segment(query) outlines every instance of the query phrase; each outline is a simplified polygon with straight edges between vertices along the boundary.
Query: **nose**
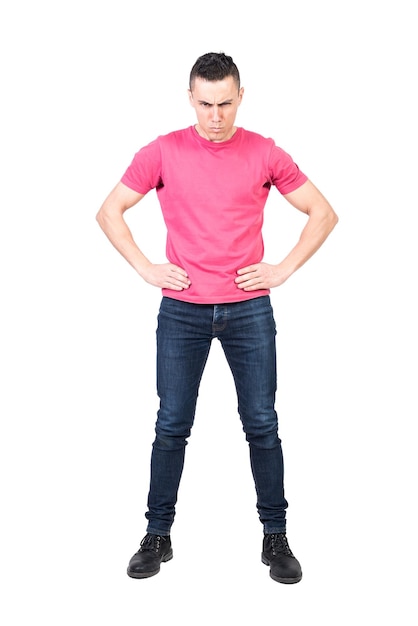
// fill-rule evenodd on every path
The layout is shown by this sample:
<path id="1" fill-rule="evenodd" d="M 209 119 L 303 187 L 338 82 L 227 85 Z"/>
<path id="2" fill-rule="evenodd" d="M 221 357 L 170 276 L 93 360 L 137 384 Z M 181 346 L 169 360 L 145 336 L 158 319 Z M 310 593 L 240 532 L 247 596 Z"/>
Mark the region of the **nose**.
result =
<path id="1" fill-rule="evenodd" d="M 220 109 L 221 108 L 216 105 L 214 105 L 213 110 L 213 121 L 219 121 L 221 118 Z"/>

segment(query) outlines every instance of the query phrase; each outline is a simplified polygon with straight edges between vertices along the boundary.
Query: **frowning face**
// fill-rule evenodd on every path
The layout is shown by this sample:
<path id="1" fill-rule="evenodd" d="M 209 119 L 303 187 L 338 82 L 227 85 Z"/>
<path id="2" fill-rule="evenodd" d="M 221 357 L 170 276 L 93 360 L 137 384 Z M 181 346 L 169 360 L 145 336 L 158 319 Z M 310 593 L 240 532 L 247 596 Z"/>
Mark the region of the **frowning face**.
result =
<path id="1" fill-rule="evenodd" d="M 235 132 L 236 128 L 234 125 L 238 108 L 242 100 L 243 92 L 243 88 L 238 89 L 237 84 L 231 75 L 220 81 L 209 81 L 199 78 L 195 79 L 189 94 L 191 106 L 195 109 L 198 123 L 195 128 L 199 134 L 210 141 L 217 142 L 225 141 L 231 138 Z"/>

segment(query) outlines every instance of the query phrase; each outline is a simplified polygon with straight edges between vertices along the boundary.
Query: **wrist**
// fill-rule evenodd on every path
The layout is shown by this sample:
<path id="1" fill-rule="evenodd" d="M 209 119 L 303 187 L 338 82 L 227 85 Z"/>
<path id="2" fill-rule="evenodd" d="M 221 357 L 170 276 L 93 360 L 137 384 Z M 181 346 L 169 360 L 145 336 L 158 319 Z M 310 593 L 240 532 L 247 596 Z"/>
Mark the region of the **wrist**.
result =
<path id="1" fill-rule="evenodd" d="M 152 264 L 149 260 L 144 258 L 139 262 L 134 265 L 135 269 L 140 276 L 145 279 L 145 277 L 147 274 L 152 265 Z"/>

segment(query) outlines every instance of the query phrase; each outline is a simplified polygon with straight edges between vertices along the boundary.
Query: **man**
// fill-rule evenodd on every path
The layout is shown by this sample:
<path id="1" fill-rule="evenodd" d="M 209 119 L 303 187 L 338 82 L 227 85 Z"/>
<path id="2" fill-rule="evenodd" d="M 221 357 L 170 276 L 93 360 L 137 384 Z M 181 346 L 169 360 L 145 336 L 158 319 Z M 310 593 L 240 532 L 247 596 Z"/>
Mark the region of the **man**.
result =
<path id="1" fill-rule="evenodd" d="M 271 289 L 282 284 L 318 250 L 339 220 L 330 204 L 287 154 L 269 139 L 235 126 L 236 115 L 243 96 L 239 72 L 232 58 L 222 53 L 208 53 L 198 58 L 190 73 L 189 98 L 197 119 L 197 125 L 159 137 L 138 152 L 122 178 L 104 202 L 96 218 L 110 241 L 146 282 L 162 289 L 162 301 L 158 317 L 157 340 L 157 389 L 160 400 L 152 451 L 146 534 L 139 550 L 130 561 L 127 574 L 134 578 L 146 578 L 159 572 L 161 562 L 169 561 L 173 555 L 170 536 L 184 460 L 185 448 L 193 424 L 199 385 L 213 337 L 219 338 L 234 378 L 241 421 L 249 445 L 250 459 L 257 497 L 257 508 L 264 532 L 261 561 L 270 566 L 270 576 L 277 582 L 296 583 L 302 579 L 301 566 L 289 547 L 286 536 L 286 502 L 283 483 L 283 459 L 275 408 L 276 378 L 275 325 L 269 294 Z M 264 206 L 272 184 L 297 209 L 308 217 L 298 242 L 285 258 L 276 264 L 263 263 L 262 223 Z M 156 189 L 167 228 L 167 263 L 153 264 L 139 249 L 123 217 L 125 211 L 135 205 L 152 189 Z"/>

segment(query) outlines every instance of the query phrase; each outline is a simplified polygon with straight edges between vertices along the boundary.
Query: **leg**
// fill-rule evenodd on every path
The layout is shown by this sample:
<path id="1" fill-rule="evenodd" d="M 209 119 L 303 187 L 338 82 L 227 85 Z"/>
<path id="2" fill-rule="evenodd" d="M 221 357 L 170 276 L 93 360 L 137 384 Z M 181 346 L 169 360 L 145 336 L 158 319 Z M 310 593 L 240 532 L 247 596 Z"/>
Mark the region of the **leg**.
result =
<path id="1" fill-rule="evenodd" d="M 228 321 L 225 329 L 219 336 L 234 378 L 238 397 L 238 409 L 249 446 L 251 464 L 257 495 L 257 508 L 265 533 L 284 533 L 286 528 L 286 514 L 287 502 L 284 495 L 283 474 L 283 460 L 281 442 L 278 436 L 278 421 L 274 406 L 277 383 L 276 378 L 276 354 L 275 341 L 276 329 L 269 297 L 262 297 L 228 306 Z"/>
<path id="2" fill-rule="evenodd" d="M 205 335 L 202 329 L 205 325 L 202 320 L 207 312 L 211 318 L 208 308 L 178 301 L 168 298 L 163 298 L 158 318 L 157 341 L 157 387 L 160 403 L 156 425 L 156 434 L 151 457 L 151 476 L 146 517 L 148 521 L 147 532 L 158 535 L 169 535 L 174 518 L 178 490 L 183 469 L 186 441 L 190 434 L 194 419 L 199 386 L 210 348 L 211 341 L 210 326 L 209 333 Z"/>

